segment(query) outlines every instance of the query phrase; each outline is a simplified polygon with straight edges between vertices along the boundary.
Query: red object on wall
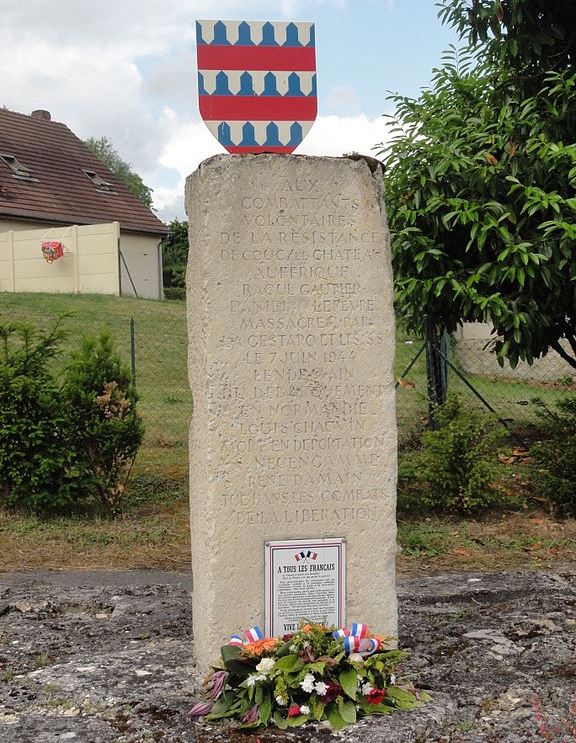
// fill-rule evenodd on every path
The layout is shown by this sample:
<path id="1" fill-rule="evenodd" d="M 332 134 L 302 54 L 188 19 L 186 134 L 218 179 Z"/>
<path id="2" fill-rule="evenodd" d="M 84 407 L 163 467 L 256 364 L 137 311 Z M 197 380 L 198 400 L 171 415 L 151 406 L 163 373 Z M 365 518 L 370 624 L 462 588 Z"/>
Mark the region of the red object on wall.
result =
<path id="1" fill-rule="evenodd" d="M 42 253 L 45 260 L 49 263 L 51 263 L 64 255 L 64 250 L 62 242 L 58 241 L 46 240 L 48 241 L 42 241 L 41 246 Z"/>

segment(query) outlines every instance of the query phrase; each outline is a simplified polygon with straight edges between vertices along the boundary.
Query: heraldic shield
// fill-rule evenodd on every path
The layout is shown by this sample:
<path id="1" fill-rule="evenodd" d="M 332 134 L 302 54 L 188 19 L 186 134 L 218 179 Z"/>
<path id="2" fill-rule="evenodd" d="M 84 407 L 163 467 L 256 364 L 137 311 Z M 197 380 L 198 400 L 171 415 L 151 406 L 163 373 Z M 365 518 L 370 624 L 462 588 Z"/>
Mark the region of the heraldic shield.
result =
<path id="1" fill-rule="evenodd" d="M 314 23 L 305 22 L 209 21 L 196 21 L 199 104 L 201 116 L 218 141 L 231 153 L 292 153 L 313 125 L 317 112 L 316 68 Z"/>

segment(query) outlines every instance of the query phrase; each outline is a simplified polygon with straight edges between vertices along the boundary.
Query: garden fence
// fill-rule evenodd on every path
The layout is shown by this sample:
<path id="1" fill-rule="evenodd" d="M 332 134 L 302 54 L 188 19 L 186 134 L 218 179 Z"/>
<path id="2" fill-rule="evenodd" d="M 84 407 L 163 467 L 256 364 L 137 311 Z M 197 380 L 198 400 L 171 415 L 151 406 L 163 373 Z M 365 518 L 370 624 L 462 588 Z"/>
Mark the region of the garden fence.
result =
<path id="1" fill-rule="evenodd" d="M 573 377 L 568 371 L 562 376 L 551 378 L 545 366 L 522 367 L 517 370 L 501 370 L 489 348 L 474 342 L 444 338 L 436 340 L 437 358 L 432 359 L 423 339 L 400 332 L 398 334 L 396 357 L 397 412 L 400 443 L 405 442 L 429 424 L 433 413 L 434 390 L 430 390 L 430 365 L 436 363 L 436 372 L 442 375 L 445 388 L 450 393 L 459 393 L 466 407 L 498 418 L 512 432 L 519 432 L 538 422 L 536 397 L 549 406 L 564 396 L 576 393 L 576 371 Z M 154 328 L 136 319 L 126 330 L 126 336 L 118 344 L 133 369 L 140 400 L 139 405 L 146 427 L 144 455 L 139 458 L 141 468 L 144 457 L 150 467 L 174 468 L 175 473 L 186 471 L 188 432 L 193 406 L 187 372 L 187 331 L 184 323 L 175 325 L 169 337 L 165 337 Z"/>

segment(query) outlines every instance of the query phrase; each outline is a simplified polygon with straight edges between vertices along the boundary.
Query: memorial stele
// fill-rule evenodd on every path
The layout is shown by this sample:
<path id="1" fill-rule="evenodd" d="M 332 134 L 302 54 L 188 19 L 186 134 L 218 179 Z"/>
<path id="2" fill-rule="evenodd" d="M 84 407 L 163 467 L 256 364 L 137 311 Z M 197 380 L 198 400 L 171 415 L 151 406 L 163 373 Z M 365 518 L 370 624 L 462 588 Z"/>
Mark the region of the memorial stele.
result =
<path id="1" fill-rule="evenodd" d="M 396 424 L 393 368 L 395 340 L 390 253 L 380 166 L 362 158 L 307 157 L 292 155 L 225 155 L 206 159 L 187 180 L 186 201 L 191 236 L 187 280 L 189 343 L 189 377 L 194 400 L 190 437 L 191 524 L 193 576 L 193 626 L 196 658 L 201 667 L 208 667 L 232 632 L 264 623 L 264 545 L 275 540 L 344 539 L 346 546 L 346 622 L 363 622 L 380 635 L 397 635 L 397 610 L 395 586 Z"/>

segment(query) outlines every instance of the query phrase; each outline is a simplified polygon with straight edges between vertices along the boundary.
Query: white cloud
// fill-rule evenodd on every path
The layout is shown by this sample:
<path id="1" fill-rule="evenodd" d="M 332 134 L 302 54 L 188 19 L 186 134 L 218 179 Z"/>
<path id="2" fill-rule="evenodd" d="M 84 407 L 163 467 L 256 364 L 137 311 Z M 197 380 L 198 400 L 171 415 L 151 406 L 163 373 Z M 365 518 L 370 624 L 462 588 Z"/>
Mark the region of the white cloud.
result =
<path id="1" fill-rule="evenodd" d="M 172 117 L 172 133 L 159 159 L 163 166 L 178 171 L 179 175 L 177 184 L 170 188 L 151 182 L 154 187 L 154 201 L 160 217 L 168 221 L 175 217 L 184 218 L 184 190 L 186 177 L 195 170 L 204 159 L 224 151 L 203 123 L 187 122 L 179 122 Z M 383 116 L 371 119 L 363 115 L 353 117 L 329 116 L 319 116 L 310 132 L 297 150 L 298 154 L 321 156 L 336 156 L 353 152 L 372 156 L 376 154 L 375 146 L 389 139 L 388 126 Z"/>
<path id="2" fill-rule="evenodd" d="M 194 20 L 203 17 L 253 17 L 268 18 L 309 16 L 321 7 L 342 8 L 348 0 L 220 0 L 216 3 L 209 0 L 100 0 L 96 3 L 85 0 L 0 0 L 2 7 L 0 30 L 0 104 L 27 114 L 38 107 L 50 110 L 54 120 L 67 124 L 80 138 L 108 136 L 123 159 L 154 189 L 155 205 L 164 219 L 182 213 L 184 179 L 205 157 L 224 151 L 197 117 L 194 35 Z M 333 89 L 329 97 L 335 116 L 320 117 L 299 150 L 303 153 L 337 155 L 351 150 L 367 152 L 385 136 L 384 120 L 363 117 L 354 89 L 344 86 Z"/>
<path id="3" fill-rule="evenodd" d="M 359 115 L 362 111 L 361 103 L 357 93 L 352 86 L 347 85 L 343 85 L 332 88 L 329 92 L 326 98 L 326 106 L 328 110 L 334 113 L 342 115 Z"/>

